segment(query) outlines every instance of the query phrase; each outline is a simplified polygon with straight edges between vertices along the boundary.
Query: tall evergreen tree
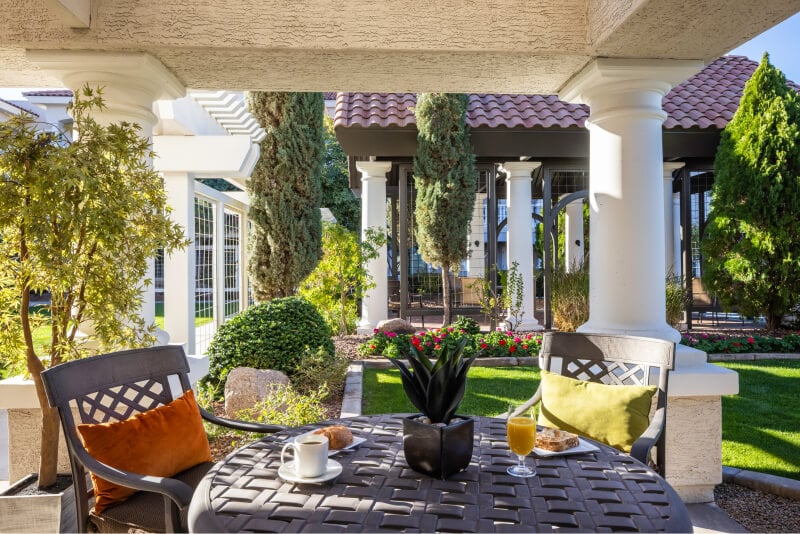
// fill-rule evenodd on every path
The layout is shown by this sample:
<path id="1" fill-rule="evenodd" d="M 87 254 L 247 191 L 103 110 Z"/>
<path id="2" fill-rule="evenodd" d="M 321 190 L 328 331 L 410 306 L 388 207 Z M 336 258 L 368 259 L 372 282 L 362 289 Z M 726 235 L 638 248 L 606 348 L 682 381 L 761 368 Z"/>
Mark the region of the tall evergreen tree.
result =
<path id="1" fill-rule="evenodd" d="M 471 148 L 466 116 L 468 96 L 464 94 L 424 93 L 419 95 L 415 111 L 418 134 L 417 140 L 418 146 L 414 162 L 414 175 L 417 192 L 415 212 L 419 250 L 424 260 L 442 269 L 444 313 L 443 324 L 450 324 L 451 318 L 449 272 L 468 256 L 467 239 L 475 195 L 477 176 L 474 155 Z"/>
<path id="2" fill-rule="evenodd" d="M 768 329 L 778 328 L 783 315 L 797 303 L 800 292 L 800 239 L 797 232 L 800 227 L 800 99 L 795 91 L 787 87 L 784 75 L 769 63 L 769 56 L 765 54 L 759 66 L 745 86 L 739 109 L 723 132 L 715 161 L 715 175 L 709 219 L 701 245 L 704 269 L 703 280 L 707 288 L 717 293 L 724 306 L 738 306 L 742 313 L 750 315 L 764 314 Z"/>
<path id="3" fill-rule="evenodd" d="M 335 135 L 332 118 L 325 116 L 325 154 L 323 162 L 322 181 L 322 206 L 329 208 L 339 224 L 351 231 L 360 232 L 361 218 L 360 200 L 355 196 L 349 186 L 349 178 L 347 157 Z"/>
<path id="4" fill-rule="evenodd" d="M 321 93 L 253 92 L 248 95 L 249 109 L 268 133 L 261 143 L 261 155 L 248 184 L 250 203 L 249 215 L 253 225 L 250 243 L 249 271 L 255 298 L 260 301 L 294 294 L 300 282 L 314 270 L 322 255 L 320 213 L 322 160 L 324 152 L 323 129 L 324 103 Z"/>

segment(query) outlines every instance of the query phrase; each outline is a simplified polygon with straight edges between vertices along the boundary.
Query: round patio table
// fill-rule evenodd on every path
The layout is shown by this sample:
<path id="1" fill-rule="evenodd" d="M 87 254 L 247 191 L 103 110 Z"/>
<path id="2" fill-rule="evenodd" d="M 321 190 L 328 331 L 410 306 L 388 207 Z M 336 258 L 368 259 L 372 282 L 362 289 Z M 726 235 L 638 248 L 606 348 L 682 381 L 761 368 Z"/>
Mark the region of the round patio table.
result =
<path id="1" fill-rule="evenodd" d="M 516 460 L 507 447 L 505 420 L 476 416 L 473 457 L 468 469 L 443 481 L 410 470 L 403 456 L 402 414 L 387 414 L 324 422 L 271 435 L 233 452 L 211 469 L 196 490 L 189 509 L 190 532 L 334 532 L 417 531 L 498 532 L 536 532 L 566 529 L 599 532 L 617 530 L 692 532 L 692 526 L 685 505 L 667 482 L 650 468 L 611 447 L 594 442 L 599 452 L 534 459 L 538 475 L 530 478 L 514 478 L 505 472 Z M 284 439 L 332 423 L 345 424 L 366 441 L 354 451 L 338 453 L 333 457 L 343 465 L 343 473 L 333 481 L 317 485 L 288 483 L 279 478 L 280 452 Z"/>

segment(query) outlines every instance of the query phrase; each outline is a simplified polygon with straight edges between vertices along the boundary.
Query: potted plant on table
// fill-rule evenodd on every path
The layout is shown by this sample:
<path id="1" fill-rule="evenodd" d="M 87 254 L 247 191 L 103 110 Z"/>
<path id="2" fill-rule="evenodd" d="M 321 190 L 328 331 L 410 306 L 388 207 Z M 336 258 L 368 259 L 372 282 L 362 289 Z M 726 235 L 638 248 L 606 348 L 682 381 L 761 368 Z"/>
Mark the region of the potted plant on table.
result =
<path id="1" fill-rule="evenodd" d="M 434 363 L 412 343 L 407 364 L 399 359 L 388 358 L 400 371 L 403 387 L 410 401 L 422 413 L 409 416 L 403 420 L 404 453 L 409 466 L 416 471 L 435 477 L 444 479 L 468 467 L 472 455 L 474 424 L 473 418 L 455 414 L 465 393 L 467 372 L 479 353 L 464 357 L 468 339 L 464 338 L 455 346 L 444 345 Z"/>

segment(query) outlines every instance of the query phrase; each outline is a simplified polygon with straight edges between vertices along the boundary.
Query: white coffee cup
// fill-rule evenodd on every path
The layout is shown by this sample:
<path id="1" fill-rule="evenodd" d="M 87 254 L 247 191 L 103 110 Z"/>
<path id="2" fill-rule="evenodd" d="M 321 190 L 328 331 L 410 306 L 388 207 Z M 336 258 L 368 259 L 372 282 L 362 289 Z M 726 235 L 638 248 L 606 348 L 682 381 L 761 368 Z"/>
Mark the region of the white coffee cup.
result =
<path id="1" fill-rule="evenodd" d="M 297 476 L 305 478 L 313 478 L 321 476 L 325 473 L 327 468 L 329 441 L 326 436 L 317 434 L 306 435 L 298 436 L 293 442 L 285 444 L 281 452 L 281 464 L 285 465 L 285 461 L 284 457 L 287 449 L 292 448 L 294 451 L 294 469 Z"/>

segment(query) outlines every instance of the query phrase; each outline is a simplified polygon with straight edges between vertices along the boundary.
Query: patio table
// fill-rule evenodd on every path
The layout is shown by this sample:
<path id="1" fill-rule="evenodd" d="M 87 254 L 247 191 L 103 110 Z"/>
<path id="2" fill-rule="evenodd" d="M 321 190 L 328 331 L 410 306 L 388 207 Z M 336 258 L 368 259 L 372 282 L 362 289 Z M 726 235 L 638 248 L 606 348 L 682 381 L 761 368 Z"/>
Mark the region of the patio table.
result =
<path id="1" fill-rule="evenodd" d="M 692 532 L 692 526 L 685 506 L 667 482 L 650 468 L 619 451 L 596 442 L 599 452 L 535 459 L 538 476 L 520 479 L 506 474 L 506 469 L 517 461 L 507 448 L 505 420 L 476 416 L 473 458 L 468 468 L 444 481 L 412 471 L 403 456 L 402 419 L 405 414 L 387 414 L 324 422 L 275 434 L 235 451 L 211 469 L 196 490 L 189 511 L 190 532 L 220 532 L 263 531 L 284 532 L 381 531 L 536 532 L 563 529 L 597 531 L 622 530 Z M 343 465 L 343 472 L 336 480 L 319 485 L 287 483 L 278 477 L 280 450 L 286 438 L 332 423 L 345 424 L 366 441 L 355 451 L 339 453 L 333 457 Z"/>

